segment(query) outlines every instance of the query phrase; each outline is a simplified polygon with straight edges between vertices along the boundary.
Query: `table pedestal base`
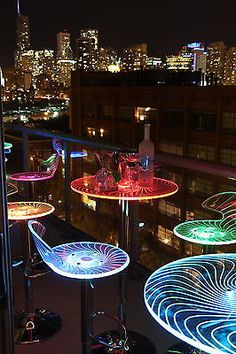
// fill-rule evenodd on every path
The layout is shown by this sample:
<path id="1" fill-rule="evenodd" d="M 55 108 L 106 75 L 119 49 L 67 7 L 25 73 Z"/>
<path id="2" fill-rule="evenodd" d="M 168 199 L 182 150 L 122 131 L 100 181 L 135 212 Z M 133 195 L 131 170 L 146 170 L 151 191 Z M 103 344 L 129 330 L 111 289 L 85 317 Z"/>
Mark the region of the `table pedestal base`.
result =
<path id="1" fill-rule="evenodd" d="M 172 346 L 167 350 L 166 354 L 172 354 L 176 353 L 181 354 L 207 354 L 207 353 L 201 350 L 189 345 L 185 343 L 179 343 Z"/>
<path id="2" fill-rule="evenodd" d="M 128 339 L 129 337 L 127 344 L 129 348 L 128 351 L 124 350 L 111 351 L 113 352 L 111 353 L 118 354 L 155 354 L 156 352 L 154 344 L 153 344 L 149 338 L 145 337 L 145 336 L 133 331 L 128 331 Z M 92 353 L 97 354 L 104 354 L 108 352 L 107 348 L 97 343 L 93 343 L 92 348 Z M 116 330 L 112 330 L 99 334 L 98 338 L 99 337 L 103 337 L 105 341 L 109 341 L 110 336 L 111 337 L 117 337 L 120 335 Z"/>
<path id="3" fill-rule="evenodd" d="M 61 320 L 60 316 L 56 313 L 48 311 L 43 309 L 37 309 L 34 314 L 27 314 L 23 311 L 15 316 L 15 342 L 18 344 L 28 344 L 37 343 L 45 340 L 49 338 L 55 334 L 61 327 Z"/>

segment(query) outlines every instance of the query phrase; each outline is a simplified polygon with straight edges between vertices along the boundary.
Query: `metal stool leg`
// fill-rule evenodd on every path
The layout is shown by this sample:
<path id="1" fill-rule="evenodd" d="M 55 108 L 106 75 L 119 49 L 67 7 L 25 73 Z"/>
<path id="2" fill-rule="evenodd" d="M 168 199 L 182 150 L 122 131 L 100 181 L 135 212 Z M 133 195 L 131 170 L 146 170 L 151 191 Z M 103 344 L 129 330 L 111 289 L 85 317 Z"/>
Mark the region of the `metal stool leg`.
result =
<path id="1" fill-rule="evenodd" d="M 25 299 L 25 309 L 19 314 L 15 315 L 15 325 L 16 333 L 15 338 L 17 344 L 28 344 L 37 343 L 41 341 L 45 340 L 49 338 L 53 335 L 60 329 L 61 325 L 61 320 L 60 316 L 56 313 L 48 311 L 44 309 L 39 309 L 35 310 L 33 302 L 33 292 L 32 281 L 35 276 L 32 276 L 31 257 L 31 239 L 25 221 L 21 223 L 21 225 L 23 234 L 26 236 L 25 249 L 25 262 L 24 277 Z"/>
<path id="2" fill-rule="evenodd" d="M 87 280 L 85 280 L 81 282 L 81 335 L 82 353 L 85 354 L 90 354 L 92 353 L 91 348 L 91 341 L 90 334 L 92 330 L 92 321 L 91 317 L 93 310 L 93 287 L 91 282 Z"/>

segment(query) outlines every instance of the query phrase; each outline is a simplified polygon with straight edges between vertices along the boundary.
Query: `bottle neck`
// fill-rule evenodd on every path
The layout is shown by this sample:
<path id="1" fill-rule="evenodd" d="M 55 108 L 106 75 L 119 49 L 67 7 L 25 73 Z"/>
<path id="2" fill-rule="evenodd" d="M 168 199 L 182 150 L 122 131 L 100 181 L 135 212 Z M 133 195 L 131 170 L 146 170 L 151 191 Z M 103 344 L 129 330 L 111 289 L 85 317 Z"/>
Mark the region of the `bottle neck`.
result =
<path id="1" fill-rule="evenodd" d="M 150 124 L 145 124 L 144 127 L 144 140 L 150 140 Z"/>

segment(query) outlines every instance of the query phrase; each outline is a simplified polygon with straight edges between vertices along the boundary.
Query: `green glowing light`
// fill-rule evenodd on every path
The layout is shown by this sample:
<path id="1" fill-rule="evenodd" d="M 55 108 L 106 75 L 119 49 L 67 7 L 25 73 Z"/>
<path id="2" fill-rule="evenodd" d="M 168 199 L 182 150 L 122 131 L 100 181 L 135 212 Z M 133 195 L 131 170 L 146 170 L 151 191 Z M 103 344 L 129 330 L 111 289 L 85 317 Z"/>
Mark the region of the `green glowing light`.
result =
<path id="1" fill-rule="evenodd" d="M 176 226 L 173 231 L 175 235 L 185 240 L 195 243 L 213 245 L 236 243 L 236 192 L 223 192 L 212 196 L 203 202 L 202 205 L 205 208 L 220 213 L 223 218 L 215 220 L 201 220 L 187 221 Z"/>

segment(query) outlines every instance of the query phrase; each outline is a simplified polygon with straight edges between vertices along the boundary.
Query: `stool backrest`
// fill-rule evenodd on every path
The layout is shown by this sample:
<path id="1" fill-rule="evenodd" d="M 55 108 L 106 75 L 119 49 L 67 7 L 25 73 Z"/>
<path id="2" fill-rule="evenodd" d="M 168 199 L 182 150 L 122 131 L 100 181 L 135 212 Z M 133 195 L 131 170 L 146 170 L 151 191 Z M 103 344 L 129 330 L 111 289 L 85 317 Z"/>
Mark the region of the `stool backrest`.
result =
<path id="1" fill-rule="evenodd" d="M 54 263 L 62 262 L 61 258 L 57 255 L 55 253 L 51 247 L 43 240 L 43 238 L 46 232 L 46 227 L 39 222 L 34 220 L 29 220 L 28 223 L 28 227 L 30 231 L 34 241 L 36 247 L 40 255 L 44 262 L 51 266 L 51 264 L 56 264 Z"/>
<path id="2" fill-rule="evenodd" d="M 62 152 L 64 148 L 63 142 L 61 140 L 57 139 L 53 139 L 53 147 L 56 152 L 61 156 L 62 156 Z"/>
<path id="3" fill-rule="evenodd" d="M 220 221 L 220 226 L 228 231 L 232 231 L 233 228 L 236 228 L 236 192 L 221 192 L 210 197 L 203 202 L 202 205 L 205 208 L 222 214 L 222 218 Z"/>
<path id="4" fill-rule="evenodd" d="M 58 168 L 60 159 L 60 155 L 58 153 L 54 153 L 54 154 L 50 156 L 47 160 L 43 161 L 41 164 L 48 173 L 49 174 L 53 177 L 56 172 Z"/>

